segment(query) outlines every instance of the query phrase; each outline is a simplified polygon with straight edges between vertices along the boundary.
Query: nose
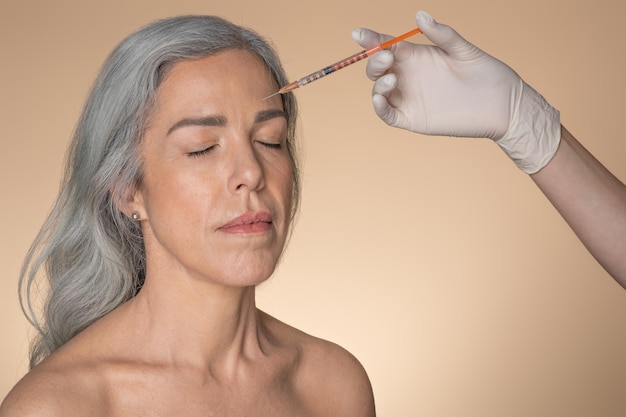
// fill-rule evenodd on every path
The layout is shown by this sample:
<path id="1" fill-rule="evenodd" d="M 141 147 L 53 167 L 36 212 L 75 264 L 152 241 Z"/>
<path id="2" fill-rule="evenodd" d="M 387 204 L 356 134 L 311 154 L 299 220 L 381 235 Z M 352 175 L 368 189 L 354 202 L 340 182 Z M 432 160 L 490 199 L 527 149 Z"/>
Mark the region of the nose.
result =
<path id="1" fill-rule="evenodd" d="M 230 192 L 235 193 L 245 190 L 250 191 L 256 191 L 264 188 L 264 172 L 258 155 L 254 152 L 253 144 L 248 140 L 242 140 L 238 146 L 233 146 L 232 150 L 232 163 L 228 186 Z"/>

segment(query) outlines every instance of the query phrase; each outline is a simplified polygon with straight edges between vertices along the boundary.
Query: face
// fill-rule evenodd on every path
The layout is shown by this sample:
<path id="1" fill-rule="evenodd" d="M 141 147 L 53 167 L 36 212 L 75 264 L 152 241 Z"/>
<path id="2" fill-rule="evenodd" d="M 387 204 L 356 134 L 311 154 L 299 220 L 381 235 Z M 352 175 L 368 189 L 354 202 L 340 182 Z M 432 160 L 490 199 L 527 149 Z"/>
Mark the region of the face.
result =
<path id="1" fill-rule="evenodd" d="M 261 60 L 249 52 L 240 50 L 229 50 L 199 60 L 183 61 L 174 65 L 157 91 L 156 106 L 143 139 L 141 151 L 144 167 L 142 183 L 132 199 L 130 209 L 140 214 L 147 256 L 147 282 L 152 274 L 161 273 L 235 286 L 255 285 L 271 275 L 282 252 L 288 231 L 292 204 L 292 169 L 286 145 L 287 123 L 280 97 L 262 99 L 279 89 Z"/>

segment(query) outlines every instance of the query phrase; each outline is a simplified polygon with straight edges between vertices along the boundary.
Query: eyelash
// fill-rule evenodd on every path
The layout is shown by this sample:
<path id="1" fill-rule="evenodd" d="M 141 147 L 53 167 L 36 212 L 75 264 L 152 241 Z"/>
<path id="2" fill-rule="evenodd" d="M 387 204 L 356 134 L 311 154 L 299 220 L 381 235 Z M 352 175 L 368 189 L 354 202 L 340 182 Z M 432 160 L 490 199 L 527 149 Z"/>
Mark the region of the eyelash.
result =
<path id="1" fill-rule="evenodd" d="M 259 143 L 268 148 L 273 149 L 281 149 L 283 148 L 283 144 L 282 142 L 278 143 L 273 143 L 263 142 L 259 141 Z"/>
<path id="2" fill-rule="evenodd" d="M 205 149 L 199 151 L 191 152 L 188 155 L 192 157 L 199 157 L 204 155 L 210 152 L 214 147 L 215 146 L 212 146 Z"/>
<path id="3" fill-rule="evenodd" d="M 209 153 L 212 149 L 213 151 L 214 146 L 212 146 L 205 149 L 198 151 L 190 152 L 188 155 L 191 157 L 199 157 Z M 282 149 L 283 147 L 283 143 L 271 143 L 259 141 L 258 143 L 259 143 L 265 147 L 271 149 Z"/>

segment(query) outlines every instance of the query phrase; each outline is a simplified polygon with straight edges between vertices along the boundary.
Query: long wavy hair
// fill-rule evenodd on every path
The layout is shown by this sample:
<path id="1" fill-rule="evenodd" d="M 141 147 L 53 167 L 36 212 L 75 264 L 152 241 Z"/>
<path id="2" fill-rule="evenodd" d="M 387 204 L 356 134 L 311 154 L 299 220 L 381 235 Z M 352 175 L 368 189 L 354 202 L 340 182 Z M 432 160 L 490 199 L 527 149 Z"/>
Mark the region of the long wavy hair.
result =
<path id="1" fill-rule="evenodd" d="M 32 368 L 89 325 L 135 295 L 142 287 L 145 275 L 145 251 L 140 227 L 119 210 L 118 203 L 142 182 L 142 164 L 138 149 L 152 109 L 158 87 L 171 67 L 179 61 L 197 59 L 230 49 L 242 49 L 254 53 L 265 63 L 278 87 L 288 82 L 276 53 L 270 44 L 255 32 L 214 16 L 180 16 L 156 21 L 132 33 L 115 48 L 106 60 L 90 92 L 75 130 L 68 153 L 64 176 L 56 202 L 26 256 L 19 279 L 20 302 L 25 315 L 38 333 L 31 346 L 30 364 Z M 298 207 L 300 186 L 295 146 L 297 107 L 292 93 L 281 96 L 288 121 L 287 145 L 293 168 L 293 202 L 292 221 Z"/>

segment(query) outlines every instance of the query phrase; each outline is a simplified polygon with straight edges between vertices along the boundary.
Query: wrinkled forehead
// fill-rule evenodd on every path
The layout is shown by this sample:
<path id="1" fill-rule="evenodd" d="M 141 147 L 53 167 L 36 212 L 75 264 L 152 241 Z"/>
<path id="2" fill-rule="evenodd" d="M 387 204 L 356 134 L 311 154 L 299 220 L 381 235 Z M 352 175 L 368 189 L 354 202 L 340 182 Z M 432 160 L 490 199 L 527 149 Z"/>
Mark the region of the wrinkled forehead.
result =
<path id="1" fill-rule="evenodd" d="M 194 111 L 206 113 L 210 110 L 219 113 L 218 108 L 231 105 L 259 107 L 271 104 L 273 108 L 283 109 L 283 103 L 280 97 L 264 102 L 264 98 L 278 90 L 277 82 L 263 59 L 253 52 L 245 49 L 227 49 L 201 58 L 178 60 L 168 67 L 156 91 L 146 118 L 147 125 L 151 125 L 156 117 L 166 109 L 172 110 L 183 107 L 190 111 Z"/>

